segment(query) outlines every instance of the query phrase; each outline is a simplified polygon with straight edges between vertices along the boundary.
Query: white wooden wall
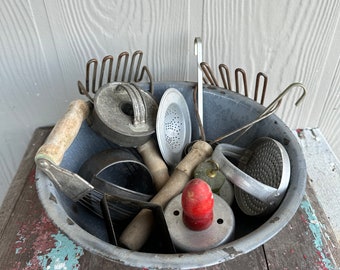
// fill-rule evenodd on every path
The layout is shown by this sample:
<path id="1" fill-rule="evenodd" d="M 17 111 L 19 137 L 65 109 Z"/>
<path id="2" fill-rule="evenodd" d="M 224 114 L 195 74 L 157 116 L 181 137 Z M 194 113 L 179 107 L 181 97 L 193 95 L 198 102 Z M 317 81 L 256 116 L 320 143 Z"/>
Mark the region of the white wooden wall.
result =
<path id="1" fill-rule="evenodd" d="M 203 59 L 216 69 L 218 64 L 225 63 L 233 70 L 239 66 L 247 72 L 251 89 L 253 89 L 257 72 L 262 71 L 269 76 L 267 104 L 272 100 L 289 84 L 296 81 L 301 82 L 307 87 L 308 94 L 301 106 L 296 108 L 292 105 L 301 91 L 286 98 L 278 114 L 291 128 L 304 127 L 320 127 L 336 154 L 340 158 L 340 117 L 339 113 L 340 77 L 340 1 L 334 0 L 251 0 L 216 0 L 212 1 L 198 0 L 143 0 L 103 0 L 99 1 L 65 0 L 1 0 L 0 5 L 0 86 L 1 90 L 0 107 L 0 204 L 14 175 L 34 129 L 38 127 L 55 123 L 64 112 L 71 100 L 79 97 L 76 85 L 77 80 L 84 80 L 85 62 L 92 57 L 101 58 L 108 54 L 118 55 L 122 51 L 144 50 L 144 61 L 157 81 L 172 80 L 195 80 L 194 38 L 199 35 L 203 42 Z"/>

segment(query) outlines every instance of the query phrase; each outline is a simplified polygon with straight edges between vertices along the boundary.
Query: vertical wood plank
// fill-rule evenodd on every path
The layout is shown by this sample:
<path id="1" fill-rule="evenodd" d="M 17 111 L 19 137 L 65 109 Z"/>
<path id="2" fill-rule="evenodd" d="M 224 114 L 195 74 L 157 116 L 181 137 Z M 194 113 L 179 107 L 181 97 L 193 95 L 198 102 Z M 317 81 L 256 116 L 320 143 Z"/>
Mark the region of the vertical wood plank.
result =
<path id="1" fill-rule="evenodd" d="M 0 6 L 0 82 L 2 93 L 0 101 L 0 120 L 2 124 L 1 128 L 0 151 L 0 204 L 5 195 L 21 159 L 33 131 L 36 127 L 48 124 L 56 120 L 60 109 L 60 105 L 65 99 L 58 94 L 59 86 L 57 73 L 48 72 L 55 63 L 46 58 L 46 52 L 40 41 L 44 38 L 40 34 L 37 28 L 38 23 L 31 9 L 30 2 L 18 0 L 19 1 L 1 1 Z M 46 100 L 54 101 L 47 105 Z"/>
<path id="2" fill-rule="evenodd" d="M 321 116 L 319 122 L 319 126 L 338 159 L 340 159 L 340 58 L 338 58 L 335 69 L 332 73 L 333 77 L 330 83 L 329 90 L 326 96 L 326 99 L 323 107 Z M 339 54 L 340 56 L 340 49 Z"/>
<path id="3" fill-rule="evenodd" d="M 256 72 L 263 71 L 269 75 L 267 104 L 277 96 L 286 86 L 295 81 L 303 82 L 308 90 L 308 94 L 303 104 L 298 109 L 293 106 L 299 95 L 298 91 L 286 98 L 278 113 L 290 127 L 305 126 L 307 122 L 311 126 L 317 125 L 327 94 L 320 90 L 320 72 L 325 66 L 328 53 L 339 19 L 339 3 L 335 1 L 287 1 L 265 1 L 260 0 L 256 1 L 204 1 L 203 32 L 206 59 L 216 70 L 218 63 L 225 63 L 233 70 L 238 67 L 244 68 L 248 75 L 250 89 L 254 88 Z"/>
<path id="4" fill-rule="evenodd" d="M 307 129 L 300 133 L 298 139 L 305 157 L 308 174 L 310 178 L 310 184 L 314 191 L 318 199 L 320 205 L 324 212 L 325 212 L 337 238 L 340 244 L 340 207 L 338 197 L 340 193 L 340 162 L 335 156 L 319 129 Z"/>
<path id="5" fill-rule="evenodd" d="M 107 54 L 117 56 L 121 52 L 126 50 L 130 52 L 140 49 L 145 52 L 145 62 L 149 67 L 154 75 L 155 80 L 174 80 L 186 77 L 187 71 L 187 63 L 182 60 L 187 58 L 188 36 L 188 3 L 181 1 L 158 1 L 152 0 L 140 2 L 128 0 L 130 1 L 117 1 L 113 2 L 101 1 L 93 3 L 81 1 L 52 1 L 46 2 L 46 6 L 52 31 L 56 42 L 57 51 L 65 80 L 69 86 L 75 84 L 76 80 L 84 78 L 86 60 L 94 57 L 100 59 Z"/>

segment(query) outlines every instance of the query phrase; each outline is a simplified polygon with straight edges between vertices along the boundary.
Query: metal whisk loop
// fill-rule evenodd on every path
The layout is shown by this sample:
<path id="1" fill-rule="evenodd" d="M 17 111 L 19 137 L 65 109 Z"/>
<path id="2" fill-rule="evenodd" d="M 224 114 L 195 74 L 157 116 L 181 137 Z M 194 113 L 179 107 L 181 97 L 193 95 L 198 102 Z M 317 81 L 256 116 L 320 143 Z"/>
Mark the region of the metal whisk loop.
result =
<path id="1" fill-rule="evenodd" d="M 209 83 L 210 84 L 218 87 L 219 86 L 217 80 L 210 67 L 208 63 L 204 62 L 202 62 L 201 61 L 200 66 L 205 76 L 205 78 L 203 79 L 205 83 Z"/>
<path id="2" fill-rule="evenodd" d="M 129 53 L 125 51 L 126 52 L 122 52 L 118 57 L 116 68 L 114 79 L 114 81 L 123 81 L 125 80 L 125 76 L 128 62 L 129 57 Z M 124 59 L 124 63 L 123 70 L 121 74 L 121 79 L 119 80 L 118 78 L 120 70 L 120 66 L 121 66 L 122 59 Z"/>
<path id="3" fill-rule="evenodd" d="M 139 50 L 135 52 L 134 53 L 131 61 L 130 68 L 128 78 L 128 82 L 132 82 L 133 70 L 135 64 L 135 60 L 137 56 L 138 58 L 137 65 L 135 71 L 134 77 L 134 81 L 137 81 L 138 76 L 142 60 L 143 56 L 143 52 Z"/>
<path id="4" fill-rule="evenodd" d="M 141 65 L 143 57 L 143 52 L 140 50 L 133 52 L 128 72 L 130 72 L 127 74 L 128 67 L 130 54 L 125 51 L 119 54 L 115 68 L 115 72 L 114 76 L 113 81 L 128 82 L 140 82 L 146 73 L 149 80 L 150 86 L 150 91 L 152 95 L 154 92 L 153 79 L 151 73 L 147 67 L 148 66 L 143 66 L 141 70 Z M 86 96 L 93 104 L 94 98 L 90 94 L 91 91 L 94 95 L 97 90 L 105 84 L 112 82 L 113 68 L 114 57 L 111 55 L 106 55 L 102 60 L 100 70 L 98 86 L 97 83 L 97 76 L 98 60 L 94 58 L 89 60 L 86 65 L 86 77 L 85 86 L 79 81 L 77 82 L 78 86 L 79 93 Z"/>
<path id="5" fill-rule="evenodd" d="M 80 82 L 82 81 L 78 81 L 77 84 L 78 84 L 78 88 L 79 92 L 81 95 L 84 95 L 91 101 L 89 102 L 93 103 L 93 98 L 88 94 L 90 93 L 86 90 L 85 86 Z"/>
<path id="6" fill-rule="evenodd" d="M 220 64 L 219 67 L 220 76 L 221 76 L 223 83 L 224 88 L 230 90 L 232 90 L 230 75 L 229 68 L 224 64 Z"/>
<path id="7" fill-rule="evenodd" d="M 85 88 L 84 86 L 79 80 L 78 83 L 78 89 L 80 94 L 87 96 L 92 103 L 93 103 L 93 99 L 90 95 L 90 80 L 92 79 L 92 86 L 91 84 L 92 89 L 92 93 L 95 93 L 96 89 L 96 78 L 98 62 L 96 58 L 95 60 L 94 58 L 88 61 L 86 65 L 86 71 Z M 91 77 L 90 72 L 91 74 L 91 69 L 92 69 L 92 78 L 89 78 Z M 91 68 L 91 66 L 92 66 L 94 67 Z"/>
<path id="8" fill-rule="evenodd" d="M 263 80 L 263 84 L 260 103 L 262 105 L 264 104 L 264 100 L 266 92 L 267 84 L 268 83 L 268 79 L 267 75 L 261 72 L 259 72 L 256 77 L 255 91 L 254 94 L 254 100 L 257 101 L 258 96 L 259 86 L 261 78 L 262 76 Z"/>
<path id="9" fill-rule="evenodd" d="M 235 71 L 235 75 L 236 91 L 238 93 L 240 93 L 239 84 L 239 73 L 241 73 L 243 81 L 244 89 L 244 94 L 247 98 L 248 96 L 248 91 L 247 82 L 246 73 L 243 69 L 239 68 L 238 67 Z"/>
<path id="10" fill-rule="evenodd" d="M 146 73 L 149 79 L 150 83 L 150 92 L 153 96 L 154 93 L 153 78 L 150 71 L 147 67 L 148 66 L 143 66 L 143 68 L 142 68 L 140 76 L 136 82 L 140 82 L 144 76 L 145 72 Z"/>
<path id="11" fill-rule="evenodd" d="M 96 91 L 96 81 L 97 69 L 98 63 L 97 59 L 92 59 L 88 61 L 86 67 L 86 90 L 89 94 L 90 90 L 90 75 L 91 67 L 93 64 L 92 73 L 92 93 L 95 93 Z"/>
<path id="12" fill-rule="evenodd" d="M 109 68 L 107 70 L 107 82 L 108 84 L 111 80 L 113 65 L 113 61 L 114 59 L 112 55 L 108 55 L 104 57 L 102 61 L 100 76 L 98 88 L 102 87 L 104 74 L 105 72 L 106 62 L 109 61 Z"/>

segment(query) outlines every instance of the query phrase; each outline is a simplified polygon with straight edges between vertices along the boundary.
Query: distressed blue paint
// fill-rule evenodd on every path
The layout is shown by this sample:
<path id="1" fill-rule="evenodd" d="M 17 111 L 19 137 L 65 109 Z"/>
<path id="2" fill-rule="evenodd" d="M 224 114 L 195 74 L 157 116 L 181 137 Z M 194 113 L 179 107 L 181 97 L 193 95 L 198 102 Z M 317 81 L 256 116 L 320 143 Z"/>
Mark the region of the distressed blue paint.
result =
<path id="1" fill-rule="evenodd" d="M 314 242 L 313 240 L 314 245 L 321 257 L 323 263 L 326 268 L 330 270 L 335 268 L 334 267 L 331 262 L 326 256 L 324 253 L 322 237 L 322 231 L 320 223 L 317 218 L 315 214 L 315 212 L 311 205 L 309 201 L 305 200 L 303 200 L 301 204 L 301 208 L 304 210 L 307 215 L 307 216 L 309 223 L 309 227 L 314 237 Z"/>
<path id="2" fill-rule="evenodd" d="M 49 253 L 44 255 L 38 256 L 38 258 L 43 269 L 61 269 L 59 270 L 66 269 L 74 269 L 74 270 L 79 268 L 79 263 L 78 259 L 84 254 L 82 248 L 78 246 L 71 240 L 67 236 L 63 234 L 60 231 L 56 234 L 51 235 L 55 240 L 55 248 L 51 249 Z"/>

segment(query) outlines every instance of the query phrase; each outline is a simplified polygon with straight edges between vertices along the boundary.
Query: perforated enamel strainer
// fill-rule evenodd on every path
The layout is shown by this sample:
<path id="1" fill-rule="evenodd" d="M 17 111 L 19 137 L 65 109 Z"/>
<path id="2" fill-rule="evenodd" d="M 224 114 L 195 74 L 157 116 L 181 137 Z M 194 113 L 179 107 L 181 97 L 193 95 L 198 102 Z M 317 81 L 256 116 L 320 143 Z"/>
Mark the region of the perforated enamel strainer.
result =
<path id="1" fill-rule="evenodd" d="M 184 147 L 191 141 L 191 122 L 189 110 L 186 102 L 182 94 L 176 88 L 169 88 L 164 92 L 159 105 L 156 121 L 156 133 L 160 151 L 166 163 L 171 166 L 176 166 L 181 160 Z"/>
<path id="2" fill-rule="evenodd" d="M 235 199 L 241 210 L 246 214 L 252 216 L 267 214 L 275 210 L 283 198 L 289 183 L 290 175 L 290 162 L 288 154 L 282 144 L 271 138 L 263 137 L 254 141 L 248 149 L 244 149 L 242 154 L 231 151 L 228 144 L 221 144 L 216 147 L 212 156 L 213 161 L 217 164 L 223 173 L 235 186 Z M 236 167 L 226 156 L 236 157 L 239 161 L 239 167 Z"/>

